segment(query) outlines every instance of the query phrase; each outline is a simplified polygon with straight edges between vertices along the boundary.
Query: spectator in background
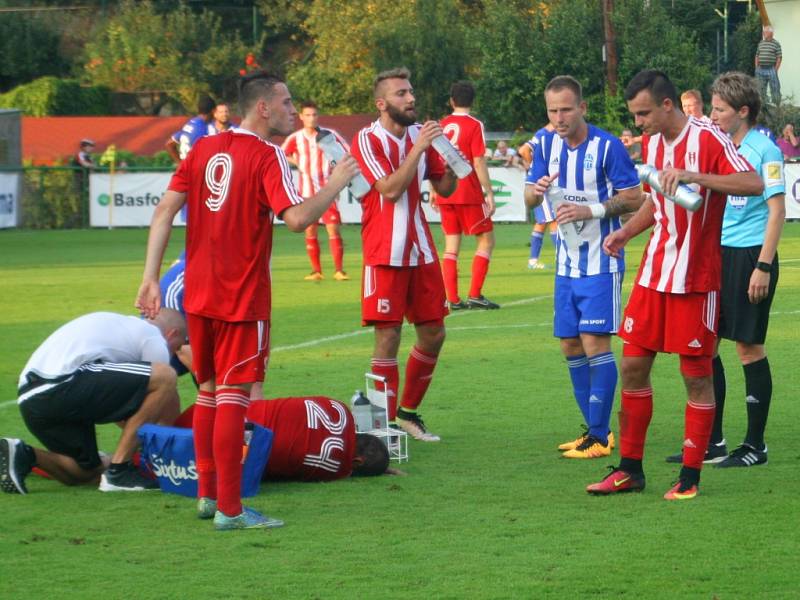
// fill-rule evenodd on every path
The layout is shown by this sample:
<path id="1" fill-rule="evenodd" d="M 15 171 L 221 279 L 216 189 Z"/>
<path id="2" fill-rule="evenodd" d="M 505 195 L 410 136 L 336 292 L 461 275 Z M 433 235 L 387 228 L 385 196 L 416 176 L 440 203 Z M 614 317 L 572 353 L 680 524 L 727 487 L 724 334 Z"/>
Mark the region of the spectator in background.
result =
<path id="1" fill-rule="evenodd" d="M 167 151 L 176 163 L 180 162 L 184 159 L 198 139 L 209 134 L 209 129 L 213 114 L 217 105 L 214 100 L 207 96 L 205 96 L 200 99 L 198 106 L 198 114 L 183 125 L 180 131 L 173 134 L 167 141 L 165 146 Z"/>
<path id="2" fill-rule="evenodd" d="M 75 156 L 73 162 L 76 165 L 88 169 L 94 168 L 95 164 L 90 153 L 95 149 L 95 144 L 93 140 L 89 139 L 83 139 L 80 143 L 79 151 Z"/>
<path id="3" fill-rule="evenodd" d="M 224 103 L 218 103 L 213 112 L 213 121 L 208 126 L 208 134 L 212 135 L 226 131 L 232 128 L 233 125 L 230 119 L 230 112 L 228 104 Z"/>
<path id="4" fill-rule="evenodd" d="M 514 149 L 510 148 L 507 141 L 502 140 L 497 143 L 497 146 L 492 156 L 492 160 L 503 162 L 502 167 L 515 167 L 522 168 L 521 166 L 519 157 Z"/>
<path id="5" fill-rule="evenodd" d="M 693 117 L 707 123 L 711 123 L 710 118 L 703 114 L 703 109 L 704 107 L 702 93 L 696 89 L 691 89 L 682 93 L 680 97 L 682 112 L 687 116 Z"/>
<path id="6" fill-rule="evenodd" d="M 620 139 L 627 150 L 630 157 L 633 162 L 641 162 L 641 136 L 637 137 L 633 137 L 633 132 L 629 129 L 623 129 Z"/>
<path id="7" fill-rule="evenodd" d="M 795 134 L 794 128 L 793 124 L 789 123 L 784 126 L 781 137 L 777 140 L 777 144 L 781 150 L 786 161 L 800 157 L 800 140 Z"/>
<path id="8" fill-rule="evenodd" d="M 776 105 L 780 104 L 780 84 L 778 73 L 782 60 L 781 44 L 773 38 L 774 30 L 770 24 L 762 28 L 763 38 L 758 44 L 755 59 L 755 74 L 759 83 L 762 102 L 767 103 L 767 86 L 769 85 L 771 100 Z"/>

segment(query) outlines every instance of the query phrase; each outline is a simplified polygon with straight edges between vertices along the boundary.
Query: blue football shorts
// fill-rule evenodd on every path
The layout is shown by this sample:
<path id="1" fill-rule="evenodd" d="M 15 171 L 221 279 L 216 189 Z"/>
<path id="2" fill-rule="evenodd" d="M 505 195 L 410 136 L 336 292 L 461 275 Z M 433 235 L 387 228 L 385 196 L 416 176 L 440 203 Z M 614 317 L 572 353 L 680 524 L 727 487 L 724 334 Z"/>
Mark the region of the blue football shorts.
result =
<path id="1" fill-rule="evenodd" d="M 601 334 L 609 334 L 616 333 L 619 327 L 621 310 L 621 288 L 623 273 L 608 273 L 574 278 L 556 275 L 554 301 L 554 336 L 560 338 L 571 338 L 578 337 L 580 333 Z"/>

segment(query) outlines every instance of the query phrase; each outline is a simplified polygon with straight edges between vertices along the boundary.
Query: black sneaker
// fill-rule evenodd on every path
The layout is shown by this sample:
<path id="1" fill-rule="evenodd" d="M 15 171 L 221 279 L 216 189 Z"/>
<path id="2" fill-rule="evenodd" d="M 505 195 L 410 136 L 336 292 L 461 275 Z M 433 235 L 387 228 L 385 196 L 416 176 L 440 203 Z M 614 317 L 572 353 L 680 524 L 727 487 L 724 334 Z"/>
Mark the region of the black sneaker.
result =
<path id="1" fill-rule="evenodd" d="M 22 440 L 14 438 L 1 438 L 0 443 L 0 487 L 5 493 L 18 494 L 27 494 L 25 479 L 34 466 L 25 450 Z"/>
<path id="2" fill-rule="evenodd" d="M 481 295 L 477 297 L 469 297 L 467 301 L 469 308 L 474 309 L 481 309 L 488 310 L 499 309 L 501 306 L 489 300 L 482 295 Z"/>
<path id="3" fill-rule="evenodd" d="M 709 445 L 703 461 L 704 464 L 715 464 L 724 460 L 728 455 L 725 438 L 721 442 Z M 683 460 L 682 452 L 667 457 L 665 462 L 672 463 L 682 464 Z"/>
<path id="4" fill-rule="evenodd" d="M 462 300 L 458 300 L 460 301 L 454 303 L 448 301 L 448 307 L 450 311 L 455 311 L 468 309 L 471 307 L 467 303 Z"/>
<path id="5" fill-rule="evenodd" d="M 758 465 L 767 464 L 767 447 L 765 443 L 763 450 L 758 450 L 748 444 L 744 443 L 731 452 L 725 459 L 715 465 L 718 468 L 741 467 L 749 467 Z"/>
<path id="6" fill-rule="evenodd" d="M 101 476 L 99 490 L 103 492 L 129 491 L 138 492 L 159 489 L 158 481 L 144 476 L 138 470 L 132 463 L 127 463 L 125 468 L 115 472 L 108 470 Z"/>

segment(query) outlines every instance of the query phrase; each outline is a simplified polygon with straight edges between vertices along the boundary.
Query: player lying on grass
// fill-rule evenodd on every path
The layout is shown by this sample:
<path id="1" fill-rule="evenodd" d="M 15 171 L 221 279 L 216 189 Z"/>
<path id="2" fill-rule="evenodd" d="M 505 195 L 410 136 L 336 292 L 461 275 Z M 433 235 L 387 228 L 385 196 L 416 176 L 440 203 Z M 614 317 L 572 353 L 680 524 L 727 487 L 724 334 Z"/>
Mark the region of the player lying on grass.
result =
<path id="1" fill-rule="evenodd" d="M 375 436 L 356 432 L 352 415 L 347 405 L 327 397 L 315 396 L 253 401 L 248 408 L 247 420 L 273 431 L 272 447 L 264 478 L 306 481 L 328 481 L 353 476 L 370 476 L 386 474 L 404 474 L 398 470 L 390 467 L 388 450 L 381 440 Z M 178 427 L 191 427 L 194 406 L 190 406 L 174 424 Z"/>
<path id="2" fill-rule="evenodd" d="M 38 467 L 57 480 L 67 485 L 94 483 L 100 478 L 100 491 L 139 491 L 156 487 L 156 483 L 140 475 L 130 461 L 138 445 L 136 433 L 139 426 L 146 423 L 172 424 L 178 415 L 180 406 L 176 386 L 176 373 L 169 365 L 169 358 L 185 338 L 185 322 L 178 312 L 163 308 L 150 320 L 104 312 L 92 313 L 73 320 L 59 328 L 42 343 L 26 364 L 19 378 L 19 409 L 28 428 L 47 449 L 34 448 L 18 439 L 0 438 L 0 487 L 7 493 L 28 493 L 24 480 L 34 467 Z M 116 449 L 107 463 L 98 455 L 95 424 L 122 422 L 122 432 Z"/>

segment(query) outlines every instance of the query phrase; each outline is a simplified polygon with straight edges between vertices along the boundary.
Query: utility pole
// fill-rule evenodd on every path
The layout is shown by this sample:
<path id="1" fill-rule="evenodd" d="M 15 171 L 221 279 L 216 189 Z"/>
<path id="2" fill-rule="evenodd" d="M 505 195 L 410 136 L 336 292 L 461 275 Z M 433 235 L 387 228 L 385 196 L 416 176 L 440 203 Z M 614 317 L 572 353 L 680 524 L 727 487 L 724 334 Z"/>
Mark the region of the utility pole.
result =
<path id="1" fill-rule="evenodd" d="M 611 20 L 611 16 L 614 8 L 613 4 L 613 0 L 603 0 L 602 8 L 603 12 L 604 36 L 605 37 L 604 56 L 606 60 L 606 74 L 609 93 L 614 97 L 617 92 L 618 70 L 618 61 L 615 42 L 615 34 Z"/>

